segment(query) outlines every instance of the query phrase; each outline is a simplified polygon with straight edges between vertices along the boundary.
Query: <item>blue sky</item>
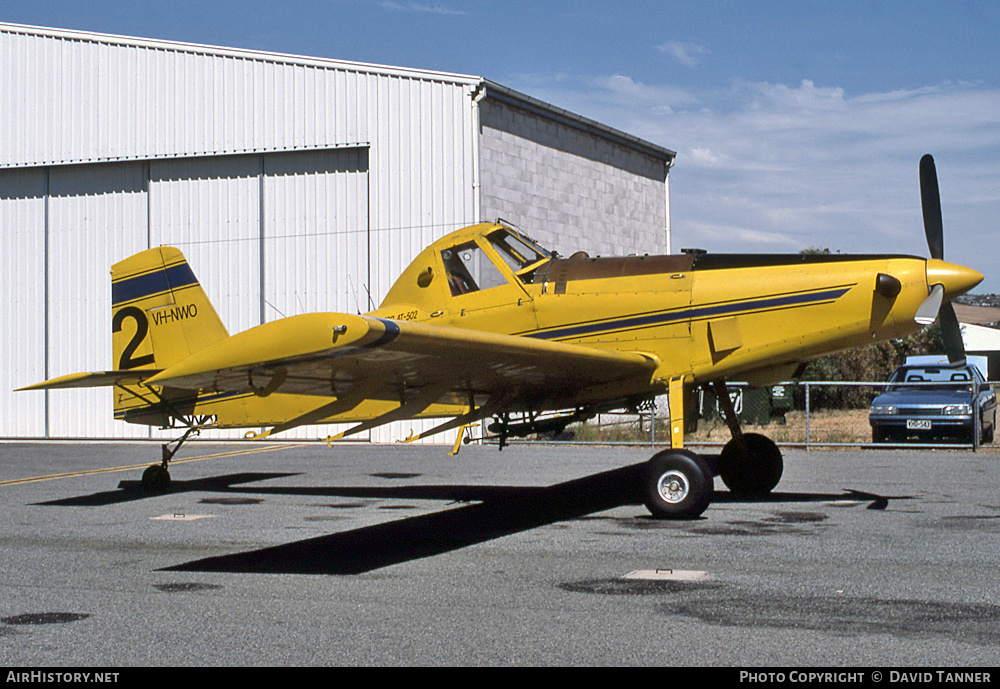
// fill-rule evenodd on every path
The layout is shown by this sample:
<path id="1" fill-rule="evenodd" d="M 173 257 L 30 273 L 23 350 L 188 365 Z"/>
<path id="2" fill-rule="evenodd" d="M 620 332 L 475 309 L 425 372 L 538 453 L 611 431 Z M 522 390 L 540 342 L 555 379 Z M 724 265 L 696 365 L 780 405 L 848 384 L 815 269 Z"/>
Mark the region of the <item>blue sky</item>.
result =
<path id="1" fill-rule="evenodd" d="M 946 258 L 979 269 L 988 279 L 977 291 L 1000 292 L 1000 49 L 1000 4 L 991 0 L 882 2 L 652 2 L 502 2 L 495 0 L 303 0 L 233 3 L 127 0 L 52 2 L 6 0 L 0 4 L 0 21 L 388 64 L 482 76 L 679 152 L 671 177 L 673 248 L 699 247 L 714 251 L 795 251 L 814 246 L 845 252 L 895 252 L 925 255 L 917 176 L 918 159 L 925 152 L 936 157 L 942 195 Z"/>

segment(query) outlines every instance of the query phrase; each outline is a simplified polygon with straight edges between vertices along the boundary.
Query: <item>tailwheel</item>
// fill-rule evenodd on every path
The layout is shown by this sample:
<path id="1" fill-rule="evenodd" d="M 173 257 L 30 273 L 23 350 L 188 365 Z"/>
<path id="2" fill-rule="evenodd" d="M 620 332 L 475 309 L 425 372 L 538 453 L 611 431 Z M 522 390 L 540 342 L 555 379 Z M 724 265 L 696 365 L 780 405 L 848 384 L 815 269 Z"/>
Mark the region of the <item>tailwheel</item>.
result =
<path id="1" fill-rule="evenodd" d="M 144 490 L 148 492 L 161 492 L 167 490 L 170 486 L 171 480 L 168 469 L 162 464 L 155 464 L 148 467 L 142 475 L 141 484 Z"/>
<path id="2" fill-rule="evenodd" d="M 780 481 L 783 470 L 783 462 L 780 450 L 774 442 L 765 436 L 754 433 L 744 433 L 728 442 L 724 447 L 719 460 L 719 475 L 724 483 L 735 496 L 758 496 L 770 493 Z"/>
<path id="3" fill-rule="evenodd" d="M 654 517 L 666 519 L 694 519 L 701 515 L 710 504 L 713 496 L 713 478 L 711 470 L 703 458 L 687 450 L 673 449 L 658 453 L 647 462 L 643 487 L 644 503 Z"/>
<path id="4" fill-rule="evenodd" d="M 173 442 L 175 446 L 171 449 L 171 443 L 166 443 L 161 446 L 162 459 L 160 464 L 151 465 L 144 471 L 141 481 L 142 487 L 148 492 L 160 492 L 168 490 L 171 484 L 171 480 L 168 469 L 169 462 L 187 439 L 193 434 L 197 434 L 201 431 L 197 425 L 192 424 L 181 437 Z"/>

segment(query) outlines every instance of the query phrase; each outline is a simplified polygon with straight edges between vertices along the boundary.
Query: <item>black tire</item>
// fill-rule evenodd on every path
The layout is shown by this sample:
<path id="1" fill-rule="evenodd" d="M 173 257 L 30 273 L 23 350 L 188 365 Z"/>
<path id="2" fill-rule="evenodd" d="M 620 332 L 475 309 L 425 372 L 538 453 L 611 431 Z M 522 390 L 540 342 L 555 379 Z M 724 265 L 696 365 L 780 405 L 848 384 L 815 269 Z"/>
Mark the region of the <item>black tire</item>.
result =
<path id="1" fill-rule="evenodd" d="M 643 486 L 644 503 L 654 517 L 665 519 L 694 519 L 701 515 L 711 503 L 714 490 L 712 472 L 704 459 L 691 452 L 683 450 L 666 450 L 653 456 L 646 464 Z"/>
<path id="2" fill-rule="evenodd" d="M 168 490 L 170 486 L 171 480 L 168 470 L 161 465 L 150 465 L 143 473 L 141 481 L 142 487 L 148 492 L 162 492 Z"/>
<path id="3" fill-rule="evenodd" d="M 780 450 L 772 440 L 760 434 L 748 433 L 742 436 L 746 455 L 742 457 L 739 445 L 735 439 L 726 444 L 720 456 L 719 475 L 732 494 L 743 497 L 767 495 L 779 484 L 783 471 L 783 462 Z"/>

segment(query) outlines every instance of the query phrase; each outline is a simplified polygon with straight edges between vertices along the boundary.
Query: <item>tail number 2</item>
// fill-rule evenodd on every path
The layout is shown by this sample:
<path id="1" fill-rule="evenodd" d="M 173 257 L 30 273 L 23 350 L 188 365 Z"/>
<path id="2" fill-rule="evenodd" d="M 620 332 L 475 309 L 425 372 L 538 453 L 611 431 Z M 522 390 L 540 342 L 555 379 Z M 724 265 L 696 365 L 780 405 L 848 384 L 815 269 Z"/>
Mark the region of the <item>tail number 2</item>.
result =
<path id="1" fill-rule="evenodd" d="M 123 350 L 118 365 L 118 370 L 126 370 L 153 364 L 155 360 L 153 354 L 136 357 L 132 356 L 148 335 L 149 325 L 145 313 L 140 309 L 134 306 L 129 306 L 119 310 L 113 315 L 112 328 L 114 333 L 121 331 L 124 321 L 129 318 L 135 321 L 136 325 L 135 333 Z"/>

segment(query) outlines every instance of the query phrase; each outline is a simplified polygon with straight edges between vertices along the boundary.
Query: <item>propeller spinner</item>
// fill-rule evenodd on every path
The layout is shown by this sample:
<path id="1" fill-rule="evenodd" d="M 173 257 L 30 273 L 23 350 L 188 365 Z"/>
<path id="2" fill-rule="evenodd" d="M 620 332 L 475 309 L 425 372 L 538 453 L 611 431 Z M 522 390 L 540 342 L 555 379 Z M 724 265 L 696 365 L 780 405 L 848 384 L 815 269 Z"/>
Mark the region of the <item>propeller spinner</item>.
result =
<path id="1" fill-rule="evenodd" d="M 924 325 L 940 320 L 946 353 L 951 363 L 963 362 L 966 357 L 960 328 L 951 299 L 966 292 L 984 279 L 977 271 L 944 262 L 943 227 L 940 196 L 935 163 L 929 153 L 921 158 L 919 167 L 922 210 L 926 237 L 931 258 L 926 263 L 927 284 L 932 286 L 930 293 L 917 312 L 914 320 Z"/>

